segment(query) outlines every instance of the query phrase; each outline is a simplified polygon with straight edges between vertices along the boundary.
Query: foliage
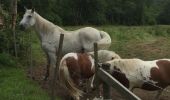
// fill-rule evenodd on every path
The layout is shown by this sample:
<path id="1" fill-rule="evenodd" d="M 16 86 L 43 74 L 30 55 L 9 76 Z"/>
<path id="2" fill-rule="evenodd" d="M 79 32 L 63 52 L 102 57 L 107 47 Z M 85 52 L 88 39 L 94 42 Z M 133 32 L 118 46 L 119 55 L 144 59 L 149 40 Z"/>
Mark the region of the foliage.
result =
<path id="1" fill-rule="evenodd" d="M 18 0 L 18 6 L 19 18 L 21 18 L 24 12 L 24 5 L 28 8 L 32 8 L 34 7 L 37 12 L 42 16 L 47 19 L 58 25 L 90 25 L 88 24 L 96 25 L 111 24 L 126 25 L 153 25 L 158 23 L 163 24 L 169 24 L 169 0 Z M 11 12 L 10 5 L 10 0 L 1 0 L 2 4 L 1 3 L 2 7 L 5 11 Z"/>
<path id="2" fill-rule="evenodd" d="M 157 18 L 159 24 L 170 24 L 170 5 L 169 7 L 170 3 L 170 0 L 165 6 L 163 10 L 161 12 Z"/>
<path id="3" fill-rule="evenodd" d="M 0 68 L 3 66 L 7 66 L 14 67 L 18 64 L 17 63 L 13 58 L 12 60 L 13 56 L 12 58 L 9 54 L 3 53 L 1 53 L 0 56 Z"/>

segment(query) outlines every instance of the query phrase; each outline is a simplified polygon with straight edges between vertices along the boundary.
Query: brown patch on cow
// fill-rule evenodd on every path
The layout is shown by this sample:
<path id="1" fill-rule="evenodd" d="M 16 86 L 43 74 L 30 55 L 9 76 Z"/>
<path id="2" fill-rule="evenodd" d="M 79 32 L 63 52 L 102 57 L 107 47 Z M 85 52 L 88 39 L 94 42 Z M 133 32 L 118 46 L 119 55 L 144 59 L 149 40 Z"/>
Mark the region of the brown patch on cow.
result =
<path id="1" fill-rule="evenodd" d="M 79 83 L 79 79 L 86 79 L 91 77 L 94 73 L 95 72 L 91 70 L 91 66 L 92 64 L 87 54 L 85 53 L 78 53 L 77 56 L 78 56 L 78 60 L 73 57 L 68 57 L 66 60 L 67 66 L 71 77 L 74 81 L 77 85 Z"/>
<path id="2" fill-rule="evenodd" d="M 159 68 L 155 67 L 152 67 L 150 71 L 150 80 L 152 80 L 158 83 L 155 84 L 156 86 L 151 85 L 154 83 L 149 82 L 145 82 L 142 86 L 143 89 L 148 90 L 157 90 L 162 88 L 166 88 L 170 83 L 170 61 L 166 60 L 158 60 L 156 63 Z"/>
<path id="3" fill-rule="evenodd" d="M 115 66 L 114 65 L 114 69 L 112 73 L 112 76 L 125 86 L 127 88 L 129 88 L 129 81 L 124 73 L 122 73 L 120 69 Z"/>
<path id="4" fill-rule="evenodd" d="M 165 83 L 170 83 L 170 61 L 166 60 L 160 60 L 155 63 L 158 65 L 160 72 L 162 76 L 162 81 L 167 82 Z"/>
<path id="5" fill-rule="evenodd" d="M 151 75 L 150 73 L 151 77 L 150 75 L 150 80 L 152 80 L 158 82 L 159 82 L 161 78 L 161 74 L 159 69 L 156 67 L 152 67 L 150 71 Z"/>

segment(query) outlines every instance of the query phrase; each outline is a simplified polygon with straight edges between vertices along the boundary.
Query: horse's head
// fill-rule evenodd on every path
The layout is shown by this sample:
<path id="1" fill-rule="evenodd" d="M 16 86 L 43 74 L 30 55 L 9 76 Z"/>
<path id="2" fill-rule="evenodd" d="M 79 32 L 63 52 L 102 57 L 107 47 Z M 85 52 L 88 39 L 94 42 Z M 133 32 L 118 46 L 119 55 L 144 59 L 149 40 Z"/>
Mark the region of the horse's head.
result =
<path id="1" fill-rule="evenodd" d="M 112 51 L 104 50 L 99 50 L 98 53 L 98 59 L 100 63 L 101 63 L 112 60 L 116 59 L 120 59 L 121 57 L 119 55 Z"/>
<path id="2" fill-rule="evenodd" d="M 106 50 L 99 50 L 98 53 L 98 59 L 99 63 L 104 63 L 104 62 L 116 59 L 121 59 L 121 57 L 119 55 L 112 51 Z M 94 56 L 94 52 L 89 52 L 90 55 Z"/>
<path id="3" fill-rule="evenodd" d="M 21 29 L 26 29 L 34 25 L 36 20 L 35 19 L 35 14 L 34 9 L 29 9 L 25 8 L 25 14 L 23 16 L 22 20 L 20 21 L 20 25 L 19 23 Z"/>

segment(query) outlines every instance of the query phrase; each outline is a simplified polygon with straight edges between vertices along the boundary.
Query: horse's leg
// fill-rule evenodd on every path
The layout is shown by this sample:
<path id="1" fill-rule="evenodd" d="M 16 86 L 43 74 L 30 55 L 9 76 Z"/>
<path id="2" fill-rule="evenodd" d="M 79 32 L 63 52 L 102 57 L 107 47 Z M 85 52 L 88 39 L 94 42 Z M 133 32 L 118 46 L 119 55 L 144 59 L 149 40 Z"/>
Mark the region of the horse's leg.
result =
<path id="1" fill-rule="evenodd" d="M 86 79 L 85 82 L 86 80 L 85 85 L 86 85 L 85 88 L 86 89 L 85 92 L 88 93 L 89 91 L 89 89 L 90 79 Z"/>
<path id="2" fill-rule="evenodd" d="M 49 75 L 50 61 L 50 59 L 48 53 L 46 53 L 47 61 L 46 71 L 44 79 L 46 81 L 48 79 Z"/>
<path id="3" fill-rule="evenodd" d="M 154 99 L 157 100 L 161 99 L 160 98 L 161 93 L 162 95 L 163 90 L 161 89 L 160 91 L 159 89 Z"/>
<path id="4" fill-rule="evenodd" d="M 55 70 L 54 70 L 56 66 L 56 53 L 53 52 L 48 52 L 48 55 L 50 60 L 50 65 L 51 67 L 49 68 L 49 77 L 51 79 L 53 77 L 53 74 Z M 57 70 L 57 75 L 58 75 L 58 70 Z M 58 68 L 57 69 L 58 69 Z"/>
<path id="5" fill-rule="evenodd" d="M 101 81 L 95 74 L 92 78 L 90 85 L 90 86 L 92 89 L 92 91 L 97 91 L 97 97 L 101 98 L 102 96 L 100 85 L 101 83 Z"/>

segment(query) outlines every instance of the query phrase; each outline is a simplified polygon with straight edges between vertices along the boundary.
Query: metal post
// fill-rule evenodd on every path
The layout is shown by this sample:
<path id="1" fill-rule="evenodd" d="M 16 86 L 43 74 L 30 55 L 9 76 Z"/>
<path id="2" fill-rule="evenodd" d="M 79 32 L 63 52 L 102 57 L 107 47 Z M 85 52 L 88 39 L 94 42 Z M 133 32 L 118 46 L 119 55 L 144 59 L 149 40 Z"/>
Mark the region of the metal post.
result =
<path id="1" fill-rule="evenodd" d="M 55 85 L 56 79 L 57 74 L 58 76 L 58 70 L 61 58 L 62 49 L 64 37 L 64 34 L 60 34 L 59 46 L 58 50 L 57 55 L 56 67 L 54 68 L 54 72 L 52 73 L 53 75 L 51 82 L 51 100 L 55 100 L 55 91 L 56 83 Z"/>

